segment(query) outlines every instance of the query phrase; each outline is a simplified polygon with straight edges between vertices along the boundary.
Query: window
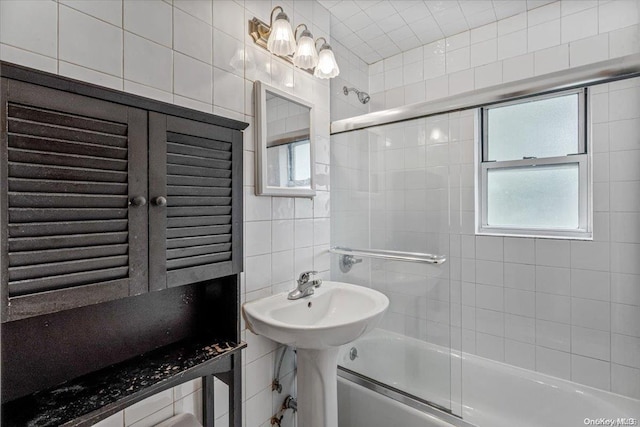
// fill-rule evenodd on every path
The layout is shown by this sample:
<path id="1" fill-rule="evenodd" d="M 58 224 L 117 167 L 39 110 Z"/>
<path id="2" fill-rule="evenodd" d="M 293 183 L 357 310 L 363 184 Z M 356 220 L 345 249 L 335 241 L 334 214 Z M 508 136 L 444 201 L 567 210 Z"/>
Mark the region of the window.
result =
<path id="1" fill-rule="evenodd" d="M 591 238 L 591 231 L 589 210 L 590 198 L 588 171 L 589 164 L 586 137 L 586 89 L 583 89 L 493 105 L 480 109 L 481 141 L 478 193 L 478 234 L 487 234 L 539 236 L 544 237 Z"/>

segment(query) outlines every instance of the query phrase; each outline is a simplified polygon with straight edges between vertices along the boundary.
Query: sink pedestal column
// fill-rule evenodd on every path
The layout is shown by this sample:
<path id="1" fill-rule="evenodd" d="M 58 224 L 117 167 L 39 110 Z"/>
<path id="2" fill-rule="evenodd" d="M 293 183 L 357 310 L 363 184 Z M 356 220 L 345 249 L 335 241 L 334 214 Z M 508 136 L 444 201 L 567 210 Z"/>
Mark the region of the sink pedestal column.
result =
<path id="1" fill-rule="evenodd" d="M 298 414 L 298 425 L 306 427 L 338 427 L 337 398 L 337 362 L 339 347 L 319 350 L 297 348 L 297 392 Z"/>

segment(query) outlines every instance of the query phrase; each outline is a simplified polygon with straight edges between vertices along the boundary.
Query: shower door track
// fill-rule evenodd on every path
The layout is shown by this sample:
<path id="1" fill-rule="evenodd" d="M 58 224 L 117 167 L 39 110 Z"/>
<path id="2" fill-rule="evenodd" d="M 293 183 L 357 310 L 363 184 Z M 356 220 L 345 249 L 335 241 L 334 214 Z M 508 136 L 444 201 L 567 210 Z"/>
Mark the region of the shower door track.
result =
<path id="1" fill-rule="evenodd" d="M 330 135 L 437 115 L 476 108 L 509 100 L 521 99 L 535 95 L 552 93 L 560 91 L 606 83 L 640 76 L 640 53 L 625 56 L 530 78 L 522 80 L 470 91 L 436 100 L 421 102 L 335 121 L 330 124 Z"/>
<path id="2" fill-rule="evenodd" d="M 456 427 L 478 427 L 462 419 L 460 416 L 456 415 L 450 410 L 442 406 L 426 400 L 421 399 L 408 393 L 362 375 L 356 372 L 338 365 L 338 376 L 372 391 L 376 392 L 405 405 L 422 412 L 431 415 Z"/>

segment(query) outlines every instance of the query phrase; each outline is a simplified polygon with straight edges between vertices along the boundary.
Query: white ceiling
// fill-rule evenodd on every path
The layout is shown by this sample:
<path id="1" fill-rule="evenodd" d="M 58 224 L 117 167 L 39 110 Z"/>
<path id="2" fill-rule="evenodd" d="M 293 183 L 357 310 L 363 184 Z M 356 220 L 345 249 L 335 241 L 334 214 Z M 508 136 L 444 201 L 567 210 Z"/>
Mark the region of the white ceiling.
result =
<path id="1" fill-rule="evenodd" d="M 331 12 L 331 36 L 367 63 L 371 64 L 394 55 L 437 40 L 494 22 L 538 7 L 553 2 L 552 0 L 394 0 L 318 0 Z"/>

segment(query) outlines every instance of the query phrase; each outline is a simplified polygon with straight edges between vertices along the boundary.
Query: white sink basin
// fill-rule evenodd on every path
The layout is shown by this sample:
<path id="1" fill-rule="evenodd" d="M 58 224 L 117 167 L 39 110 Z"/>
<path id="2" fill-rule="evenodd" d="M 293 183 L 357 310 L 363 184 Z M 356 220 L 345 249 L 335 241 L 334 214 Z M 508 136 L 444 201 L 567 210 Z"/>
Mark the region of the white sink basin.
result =
<path id="1" fill-rule="evenodd" d="M 281 343 L 304 349 L 323 349 L 341 346 L 354 340 L 375 327 L 389 304 L 388 298 L 380 292 L 360 286 L 330 281 L 322 284 L 313 295 L 296 300 L 287 299 L 288 291 L 244 304 L 243 313 L 249 329 L 255 333 Z"/>
<path id="2" fill-rule="evenodd" d="M 339 346 L 349 343 L 374 328 L 378 323 L 389 304 L 388 298 L 380 292 L 360 286 L 336 282 L 324 282 L 312 295 L 296 300 L 288 300 L 288 291 L 244 304 L 242 311 L 249 329 L 255 333 L 281 343 L 297 347 L 297 381 L 298 425 L 306 427 L 334 427 L 338 426 L 337 411 L 337 359 Z"/>

